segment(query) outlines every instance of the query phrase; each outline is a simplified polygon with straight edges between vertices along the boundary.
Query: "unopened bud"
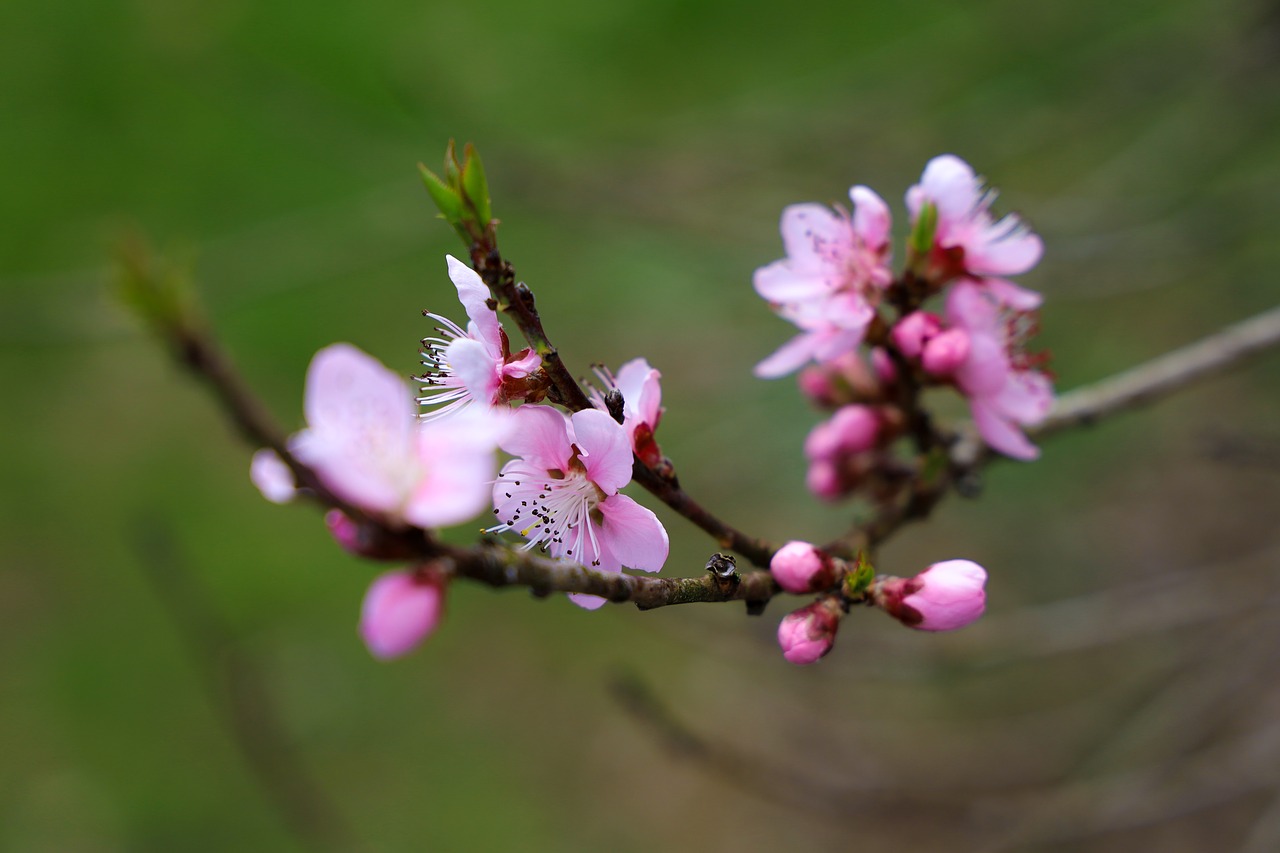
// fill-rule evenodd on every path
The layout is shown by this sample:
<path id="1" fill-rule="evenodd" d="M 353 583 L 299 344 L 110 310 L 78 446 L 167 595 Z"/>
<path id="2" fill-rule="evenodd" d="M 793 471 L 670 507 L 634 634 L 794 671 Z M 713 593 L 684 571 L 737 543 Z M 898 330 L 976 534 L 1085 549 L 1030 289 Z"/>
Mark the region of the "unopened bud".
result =
<path id="1" fill-rule="evenodd" d="M 362 553 L 360 526 L 341 511 L 336 509 L 330 509 L 324 516 L 325 525 L 337 543 L 345 550 L 351 553 L 358 554 Z"/>
<path id="2" fill-rule="evenodd" d="M 826 597 L 787 615 L 781 620 L 778 630 L 778 640 L 786 660 L 797 665 L 807 665 L 815 662 L 831 650 L 843 612 L 836 597 Z"/>
<path id="3" fill-rule="evenodd" d="M 946 631 L 962 628 L 979 618 L 984 613 L 986 572 L 981 566 L 969 560 L 950 560 L 936 563 L 911 579 L 887 578 L 876 582 L 871 591 L 874 603 L 907 626 L 926 631 Z"/>
<path id="4" fill-rule="evenodd" d="M 403 655 L 412 650 L 437 627 L 443 612 L 445 581 L 442 575 L 428 571 L 401 571 L 387 572 L 377 578 L 369 588 L 363 601 L 359 632 L 373 657 L 388 659 Z"/>
<path id="5" fill-rule="evenodd" d="M 770 570 L 778 584 L 788 592 L 800 594 L 826 589 L 836 582 L 836 570 L 832 557 L 809 543 L 801 541 L 791 541 L 778 550 L 771 559 Z"/>
<path id="6" fill-rule="evenodd" d="M 922 357 L 922 364 L 925 370 L 934 376 L 944 376 L 952 374 L 968 359 L 970 350 L 970 336 L 964 329 L 949 329 L 934 336 L 924 346 Z"/>
<path id="7" fill-rule="evenodd" d="M 936 315 L 925 311 L 916 311 L 899 320 L 893 327 L 891 335 L 893 341 L 903 355 L 911 359 L 918 358 L 931 338 L 941 331 L 942 325 L 940 318 Z"/>

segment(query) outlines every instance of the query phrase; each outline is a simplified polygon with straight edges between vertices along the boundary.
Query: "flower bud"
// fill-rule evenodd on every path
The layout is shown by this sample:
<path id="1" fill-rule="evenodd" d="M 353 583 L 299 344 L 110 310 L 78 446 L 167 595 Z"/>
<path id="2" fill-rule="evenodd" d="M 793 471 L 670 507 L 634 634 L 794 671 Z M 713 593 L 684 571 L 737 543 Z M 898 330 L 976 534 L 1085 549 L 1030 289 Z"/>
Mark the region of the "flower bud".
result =
<path id="1" fill-rule="evenodd" d="M 810 464 L 806 476 L 806 485 L 814 495 L 825 500 L 834 501 L 841 497 L 844 492 L 843 483 L 838 469 L 833 463 L 826 461 L 818 461 Z"/>
<path id="2" fill-rule="evenodd" d="M 264 448 L 257 451 L 252 458 L 250 470 L 250 479 L 268 501 L 279 504 L 287 503 L 296 496 L 296 488 L 293 473 L 274 450 Z"/>
<path id="3" fill-rule="evenodd" d="M 806 665 L 814 663 L 832 648 L 842 613 L 841 607 L 835 597 L 826 597 L 787 615 L 781 620 L 778 630 L 778 640 L 787 661 L 798 665 Z"/>
<path id="4" fill-rule="evenodd" d="M 814 403 L 820 406 L 829 406 L 834 404 L 837 399 L 838 390 L 831 374 L 827 369 L 816 365 L 812 365 L 803 369 L 797 376 L 797 383 L 801 392 Z"/>
<path id="5" fill-rule="evenodd" d="M 330 533 L 338 544 L 345 550 L 354 554 L 362 554 L 360 527 L 340 510 L 332 509 L 324 515 L 324 522 Z"/>
<path id="6" fill-rule="evenodd" d="M 915 311 L 899 320 L 893 327 L 891 333 L 892 340 L 902 354 L 911 359 L 918 358 L 931 338 L 939 333 L 942 327 L 941 319 L 935 314 L 922 311 Z"/>
<path id="7" fill-rule="evenodd" d="M 897 368 L 888 352 L 883 347 L 877 347 L 871 350 L 871 360 L 874 371 L 881 383 L 885 385 L 892 385 L 897 381 L 898 375 Z"/>
<path id="8" fill-rule="evenodd" d="M 805 455 L 813 462 L 834 460 L 842 456 L 855 454 L 874 448 L 879 437 L 880 419 L 875 410 L 867 406 L 855 404 L 841 407 L 831 419 L 816 426 L 807 438 L 805 444 Z"/>
<path id="9" fill-rule="evenodd" d="M 968 359 L 970 351 L 970 337 L 964 329 L 949 329 L 938 334 L 928 340 L 923 349 L 922 364 L 925 370 L 934 376 L 943 376 L 952 374 Z"/>
<path id="10" fill-rule="evenodd" d="M 828 588 L 835 582 L 836 570 L 832 558 L 809 543 L 801 541 L 791 541 L 778 550 L 771 559 L 770 570 L 778 584 L 788 592 L 801 594 Z"/>
<path id="11" fill-rule="evenodd" d="M 962 628 L 979 618 L 984 613 L 986 572 L 980 565 L 967 560 L 950 560 L 934 564 L 911 579 L 889 578 L 877 581 L 872 591 L 873 603 L 909 627 L 927 631 L 946 631 Z"/>
<path id="12" fill-rule="evenodd" d="M 401 571 L 385 572 L 370 585 L 363 601 L 359 632 L 372 655 L 383 660 L 403 655 L 412 650 L 436 628 L 443 613 L 445 582 L 443 576 L 430 571 Z"/>

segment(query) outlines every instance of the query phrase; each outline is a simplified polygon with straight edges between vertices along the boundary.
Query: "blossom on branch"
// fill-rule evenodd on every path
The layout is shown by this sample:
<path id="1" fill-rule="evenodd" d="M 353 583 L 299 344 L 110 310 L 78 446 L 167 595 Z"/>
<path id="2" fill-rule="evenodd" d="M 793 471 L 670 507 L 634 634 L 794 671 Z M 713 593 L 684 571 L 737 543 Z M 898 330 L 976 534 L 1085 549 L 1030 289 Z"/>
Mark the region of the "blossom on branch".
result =
<path id="1" fill-rule="evenodd" d="M 485 508 L 496 463 L 494 451 L 506 425 L 498 413 L 480 409 L 441 422 L 422 423 L 417 417 L 412 394 L 402 378 L 350 344 L 335 344 L 318 352 L 308 368 L 304 406 L 308 428 L 291 437 L 288 448 L 298 461 L 312 469 L 326 488 L 351 505 L 393 521 L 425 527 L 446 526 L 471 519 Z M 271 452 L 272 463 L 256 457 L 250 473 L 269 498 L 278 493 L 280 460 Z"/>
<path id="2" fill-rule="evenodd" d="M 989 210 L 997 195 L 995 190 L 984 187 L 982 180 L 966 162 L 952 154 L 934 157 L 926 166 L 919 183 L 908 189 L 905 199 L 914 228 L 919 225 L 922 213 L 928 207 L 937 213 L 925 273 L 926 277 L 941 283 L 963 273 L 975 276 L 999 276 L 1020 274 L 1030 270 L 1040 259 L 1043 249 L 1042 241 L 1013 213 L 996 221 Z"/>
<path id="3" fill-rule="evenodd" d="M 777 314 L 795 324 L 802 332 L 756 366 L 755 375 L 769 379 L 790 373 L 810 360 L 825 364 L 859 346 L 884 290 L 894 279 L 889 269 L 891 215 L 883 199 L 867 187 L 855 186 L 849 192 L 854 205 L 853 214 L 815 204 L 791 205 L 783 211 L 780 228 L 787 257 L 756 270 L 753 281 L 756 291 L 773 305 Z"/>
<path id="4" fill-rule="evenodd" d="M 968 398 L 975 424 L 984 441 L 995 450 L 1017 459 L 1030 460 L 1037 458 L 1040 452 L 1026 437 L 1019 427 L 1036 425 L 1045 419 L 1053 405 L 1053 391 L 1051 377 L 1043 371 L 1046 355 L 1027 353 L 1026 341 L 1038 328 L 1034 314 L 1001 301 L 983 282 L 966 279 L 953 286 L 946 307 L 948 323 L 968 336 L 968 351 L 953 373 L 955 382 Z M 1019 299 L 1017 305 L 1028 305 L 1027 301 Z"/>
<path id="5" fill-rule="evenodd" d="M 645 358 L 637 358 L 623 364 L 616 375 L 601 366 L 594 370 L 607 387 L 605 393 L 592 387 L 589 397 L 596 408 L 609 413 L 606 392 L 617 391 L 622 397 L 622 427 L 631 438 L 633 453 L 649 467 L 657 467 L 662 461 L 662 453 L 653 436 L 665 411 L 661 406 L 661 373 L 650 366 Z"/>
<path id="6" fill-rule="evenodd" d="M 909 627 L 927 631 L 948 631 L 964 627 L 978 619 L 985 610 L 985 583 L 988 575 L 980 565 L 968 560 L 957 559 L 936 563 L 911 579 L 889 578 L 877 580 L 871 591 L 872 600 L 876 605 Z"/>
<path id="7" fill-rule="evenodd" d="M 502 443 L 502 448 L 518 457 L 505 464 L 493 488 L 494 513 L 500 523 L 488 532 L 515 531 L 528 540 L 525 549 L 538 547 L 551 555 L 610 572 L 619 572 L 623 566 L 656 573 L 665 562 L 669 548 L 667 533 L 653 512 L 617 491 L 632 480 L 632 444 L 624 428 L 603 411 L 592 409 L 576 412 L 570 418 L 549 406 L 522 406 L 513 413 L 514 426 Z M 570 598 L 589 610 L 606 603 L 602 597 L 574 593 Z"/>
<path id="8" fill-rule="evenodd" d="M 843 611 L 836 597 L 825 597 L 807 606 L 789 614 L 781 620 L 777 633 L 778 641 L 786 660 L 796 665 L 806 665 L 814 663 L 829 652 L 833 646 Z"/>
<path id="9" fill-rule="evenodd" d="M 417 403 L 430 409 L 421 416 L 428 420 L 437 419 L 464 408 L 476 400 L 488 406 L 523 398 L 530 389 L 531 378 L 541 365 L 541 358 L 529 347 L 512 355 L 509 341 L 493 307 L 489 305 L 490 296 L 488 288 L 476 272 L 451 255 L 446 257 L 450 276 L 469 319 L 466 331 L 442 315 L 428 313 L 424 315 L 438 322 L 438 336 L 423 338 L 421 354 L 427 371 L 418 379 L 424 385 Z"/>

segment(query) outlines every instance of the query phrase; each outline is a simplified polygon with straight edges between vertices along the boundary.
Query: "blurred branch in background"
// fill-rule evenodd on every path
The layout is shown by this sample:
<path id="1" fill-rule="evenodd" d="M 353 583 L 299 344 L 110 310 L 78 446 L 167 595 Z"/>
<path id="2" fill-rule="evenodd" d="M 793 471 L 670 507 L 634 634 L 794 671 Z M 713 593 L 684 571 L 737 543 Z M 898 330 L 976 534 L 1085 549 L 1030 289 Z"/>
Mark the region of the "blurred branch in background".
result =
<path id="1" fill-rule="evenodd" d="M 359 850 L 335 803 L 318 784 L 293 746 L 289 728 L 276 709 L 261 673 L 240 647 L 231 629 L 210 606 L 210 597 L 189 573 L 163 520 L 148 517 L 135 524 L 135 549 L 144 575 L 170 617 L 214 709 L 280 819 L 306 848 L 317 851 Z"/>

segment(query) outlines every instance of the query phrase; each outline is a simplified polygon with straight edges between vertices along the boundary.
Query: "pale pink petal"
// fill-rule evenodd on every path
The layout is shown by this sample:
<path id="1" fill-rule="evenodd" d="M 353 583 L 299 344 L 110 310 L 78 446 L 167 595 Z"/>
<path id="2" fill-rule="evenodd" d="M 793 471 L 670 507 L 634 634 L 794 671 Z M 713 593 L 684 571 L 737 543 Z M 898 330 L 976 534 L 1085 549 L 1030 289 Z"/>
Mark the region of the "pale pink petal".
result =
<path id="1" fill-rule="evenodd" d="M 1017 275 L 1028 271 L 1037 264 L 1043 253 L 1043 243 L 1038 236 L 1022 227 L 1018 218 L 1011 213 L 994 226 L 995 236 L 985 232 L 980 239 L 969 242 L 965 248 L 965 266 L 968 271 L 980 275 Z"/>
<path id="2" fill-rule="evenodd" d="M 539 405 L 525 405 L 515 410 L 512 416 L 514 423 L 509 433 L 500 444 L 503 450 L 515 456 L 519 456 L 544 469 L 565 469 L 573 455 L 569 430 L 569 422 L 565 415 L 552 407 Z"/>
<path id="3" fill-rule="evenodd" d="M 541 367 L 541 358 L 533 349 L 528 349 L 523 356 L 508 361 L 501 367 L 501 372 L 504 377 L 521 378 L 528 376 Z"/>
<path id="4" fill-rule="evenodd" d="M 496 399 L 501 383 L 501 360 L 496 358 L 482 342 L 468 337 L 463 337 L 451 341 L 445 351 L 445 360 L 452 372 L 466 389 L 472 399 L 485 404 L 492 404 Z"/>
<path id="5" fill-rule="evenodd" d="M 853 232 L 866 246 L 874 250 L 879 250 L 889 242 L 891 223 L 891 213 L 889 207 L 879 195 L 866 186 L 858 185 L 851 188 L 850 196 L 854 206 L 852 221 Z"/>
<path id="6" fill-rule="evenodd" d="M 831 293 L 832 287 L 827 279 L 828 271 L 820 268 L 796 270 L 787 258 L 757 269 L 753 276 L 753 285 L 757 293 L 769 302 L 777 304 L 820 299 Z"/>
<path id="7" fill-rule="evenodd" d="M 1012 374 L 999 393 L 990 400 L 992 406 L 1004 416 L 1022 425 L 1032 425 L 1040 422 L 1048 415 L 1053 403 L 1053 394 L 1052 385 L 1048 377 L 1041 373 L 1033 371 L 1023 371 Z"/>
<path id="8" fill-rule="evenodd" d="M 950 325 L 964 328 L 972 332 L 992 332 L 998 323 L 999 315 L 999 305 L 993 296 L 985 290 L 978 280 L 965 278 L 960 280 L 951 287 L 946 300 L 946 314 Z"/>
<path id="9" fill-rule="evenodd" d="M 607 599 L 602 597 L 588 594 L 576 593 L 572 593 L 567 596 L 573 603 L 582 608 L 591 611 L 598 609 L 607 603 Z"/>
<path id="10" fill-rule="evenodd" d="M 407 570 L 385 573 L 375 580 L 367 592 L 363 602 L 359 632 L 370 651 L 376 658 L 387 659 L 402 655 L 413 649 L 437 626 L 443 611 L 443 589 L 437 582 L 423 581 Z"/>
<path id="11" fill-rule="evenodd" d="M 604 518 L 599 533 L 607 549 L 622 565 L 644 571 L 655 572 L 660 571 L 669 554 L 669 540 L 666 532 L 654 513 L 625 495 L 612 495 L 596 506 Z"/>
<path id="12" fill-rule="evenodd" d="M 587 409 L 573 414 L 571 419 L 575 445 L 579 448 L 589 478 L 606 494 L 612 494 L 631 480 L 633 456 L 630 437 L 624 428 L 605 412 L 595 409 Z"/>
<path id="13" fill-rule="evenodd" d="M 268 501 L 279 504 L 287 503 L 296 496 L 296 488 L 293 474 L 276 453 L 272 449 L 264 448 L 257 451 L 252 458 L 250 472 L 251 481 Z"/>
<path id="14" fill-rule="evenodd" d="M 802 366 L 812 358 L 814 350 L 823 342 L 822 338 L 812 333 L 801 333 L 783 345 L 770 356 L 758 363 L 754 369 L 754 374 L 761 378 L 777 378 L 792 372 Z"/>
<path id="15" fill-rule="evenodd" d="M 651 367 L 645 358 L 636 358 L 622 365 L 616 376 L 616 386 L 623 396 L 626 409 L 635 413 L 639 421 L 656 427 L 661 402 L 660 373 Z"/>
<path id="16" fill-rule="evenodd" d="M 945 376 L 953 373 L 969 359 L 971 350 L 971 336 L 964 329 L 949 329 L 938 334 L 928 341 L 922 353 L 921 363 L 925 370 L 934 376 Z"/>
<path id="17" fill-rule="evenodd" d="M 981 184 L 971 167 L 958 157 L 948 154 L 935 157 L 929 161 L 921 177 L 919 193 L 908 192 L 907 199 L 913 218 L 918 215 L 922 200 L 932 201 L 938 210 L 939 221 L 965 218 L 978 206 L 982 198 Z"/>
<path id="18" fill-rule="evenodd" d="M 997 278 L 985 278 L 979 282 L 998 302 L 1016 311 L 1029 311 L 1037 309 L 1043 301 L 1043 297 L 1038 292 L 1016 285 L 1008 280 Z"/>
<path id="19" fill-rule="evenodd" d="M 975 424 L 984 441 L 995 450 L 1013 458 L 1028 461 L 1038 458 L 1040 452 L 1013 423 L 1004 418 L 985 401 L 980 399 L 971 399 L 970 405 Z"/>
<path id="20" fill-rule="evenodd" d="M 852 233 L 849 221 L 822 205 L 810 203 L 787 206 L 781 217 L 780 230 L 788 260 L 798 270 L 821 268 L 831 262 L 833 258 L 847 253 L 852 246 Z"/>
<path id="21" fill-rule="evenodd" d="M 448 526 L 470 520 L 489 507 L 496 470 L 495 451 L 510 417 L 504 410 L 473 408 L 448 418 L 423 424 L 417 435 L 417 455 L 424 474 L 403 509 L 403 517 L 413 524 L 424 527 Z"/>
<path id="22" fill-rule="evenodd" d="M 478 274 L 468 266 L 450 254 L 446 258 L 450 277 L 457 289 L 459 298 L 470 320 L 472 329 L 482 341 L 492 348 L 496 353 L 500 351 L 500 323 L 493 309 L 488 306 L 487 301 L 490 297 L 489 289 Z"/>
<path id="23" fill-rule="evenodd" d="M 853 329 L 835 328 L 822 332 L 811 333 L 816 337 L 813 356 L 814 360 L 823 363 L 830 362 L 843 355 L 854 350 L 863 339 L 865 331 L 865 325 Z"/>
<path id="24" fill-rule="evenodd" d="M 985 610 L 985 583 L 988 575 L 981 566 L 969 560 L 950 560 L 934 564 L 914 578 L 920 588 L 903 599 L 903 604 L 917 611 L 923 618 L 914 628 L 927 631 L 947 631 L 965 627 L 979 618 Z"/>

